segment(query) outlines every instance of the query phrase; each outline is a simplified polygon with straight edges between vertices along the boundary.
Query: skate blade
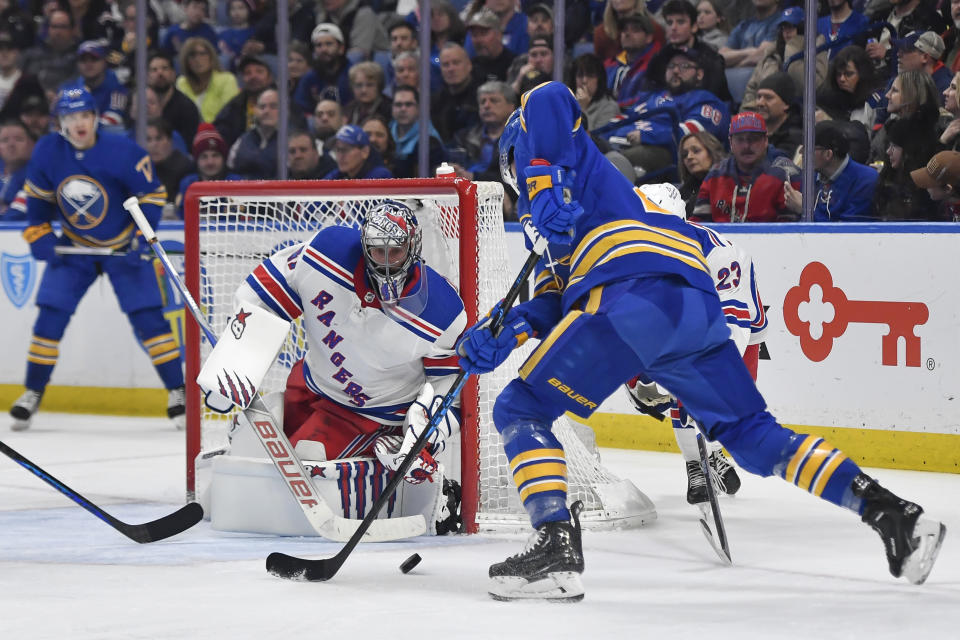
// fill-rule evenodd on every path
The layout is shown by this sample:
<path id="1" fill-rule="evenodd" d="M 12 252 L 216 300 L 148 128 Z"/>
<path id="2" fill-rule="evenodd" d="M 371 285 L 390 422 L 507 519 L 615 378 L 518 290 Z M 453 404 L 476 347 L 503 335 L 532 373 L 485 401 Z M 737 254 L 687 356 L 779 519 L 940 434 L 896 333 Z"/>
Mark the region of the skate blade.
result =
<path id="1" fill-rule="evenodd" d="M 699 503 L 696 505 L 701 512 L 703 517 L 699 520 L 702 532 L 710 545 L 721 560 L 727 565 L 732 565 L 732 559 L 723 549 L 717 537 L 706 520 L 713 520 L 713 516 L 709 502 L 705 503 Z"/>
<path id="2" fill-rule="evenodd" d="M 28 429 L 30 425 L 30 419 L 24 420 L 15 418 L 10 428 L 13 431 L 23 431 Z"/>
<path id="3" fill-rule="evenodd" d="M 945 536 L 946 528 L 941 522 L 920 519 L 915 523 L 913 534 L 918 544 L 917 548 L 904 562 L 902 569 L 902 576 L 912 583 L 918 585 L 924 583 L 932 569 Z"/>
<path id="4" fill-rule="evenodd" d="M 490 579 L 491 585 L 488 591 L 492 598 L 499 601 L 508 601 L 526 599 L 539 599 L 554 602 L 578 602 L 584 598 L 584 591 L 579 573 L 573 572 L 551 572 L 542 579 L 531 581 L 519 576 L 498 576 Z"/>

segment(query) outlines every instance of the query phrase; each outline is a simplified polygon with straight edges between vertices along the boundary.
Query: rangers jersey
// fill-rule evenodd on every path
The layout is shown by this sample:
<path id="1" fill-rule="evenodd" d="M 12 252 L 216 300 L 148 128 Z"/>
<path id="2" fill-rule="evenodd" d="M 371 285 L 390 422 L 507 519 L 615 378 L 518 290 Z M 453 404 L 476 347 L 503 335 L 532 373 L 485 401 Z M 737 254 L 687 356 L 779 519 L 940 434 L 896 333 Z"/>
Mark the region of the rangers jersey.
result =
<path id="1" fill-rule="evenodd" d="M 254 303 L 289 321 L 301 317 L 308 342 L 303 371 L 306 384 L 311 391 L 383 425 L 399 425 L 425 382 L 430 381 L 438 394 L 446 393 L 459 369 L 453 347 L 466 325 L 464 306 L 456 290 L 444 277 L 423 263 L 414 267 L 404 291 L 407 300 L 418 300 L 417 304 L 381 305 L 367 279 L 359 230 L 345 227 L 328 227 L 317 232 L 308 242 L 285 248 L 258 265 L 236 292 L 238 301 Z"/>
<path id="2" fill-rule="evenodd" d="M 720 233 L 690 221 L 689 224 L 702 230 L 701 242 L 708 267 L 714 279 L 725 317 L 731 332 L 731 336 L 742 354 L 748 345 L 758 344 L 764 341 L 768 327 L 768 321 L 760 298 L 752 260 L 744 250 L 736 246 Z"/>

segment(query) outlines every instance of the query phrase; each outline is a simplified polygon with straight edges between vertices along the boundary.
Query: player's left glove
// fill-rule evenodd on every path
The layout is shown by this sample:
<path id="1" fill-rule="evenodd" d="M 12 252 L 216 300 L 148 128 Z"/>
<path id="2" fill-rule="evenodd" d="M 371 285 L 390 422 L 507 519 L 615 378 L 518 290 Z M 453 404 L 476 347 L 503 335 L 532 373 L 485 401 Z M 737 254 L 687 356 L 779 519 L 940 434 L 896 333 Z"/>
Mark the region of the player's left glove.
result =
<path id="1" fill-rule="evenodd" d="M 559 166 L 544 164 L 542 160 L 534 160 L 534 164 L 524 169 L 531 215 L 534 226 L 548 241 L 569 245 L 573 238 L 571 231 L 584 210 L 578 202 L 570 199 L 569 192 L 570 185 L 567 172 Z"/>
<path id="2" fill-rule="evenodd" d="M 533 329 L 527 321 L 514 307 L 507 312 L 502 326 L 502 330 L 498 336 L 494 336 L 489 326 L 502 302 L 496 305 L 490 314 L 464 332 L 456 347 L 461 368 L 469 374 L 479 374 L 491 372 L 507 359 L 512 351 L 533 335 Z"/>
<path id="3" fill-rule="evenodd" d="M 431 384 L 426 382 L 414 403 L 408 409 L 405 421 L 403 438 L 388 435 L 379 437 L 374 445 L 374 453 L 383 465 L 394 471 L 399 468 L 422 432 L 428 427 L 431 417 L 442 402 L 442 397 L 434 395 L 434 390 Z M 412 484 L 419 484 L 426 480 L 433 481 L 433 474 L 439 467 L 433 457 L 444 450 L 446 438 L 459 430 L 459 421 L 449 409 L 439 421 L 434 431 L 428 438 L 427 443 L 405 475 L 405 480 Z"/>
<path id="4" fill-rule="evenodd" d="M 674 398 L 662 387 L 652 380 L 640 374 L 625 383 L 627 394 L 635 408 L 642 413 L 662 420 L 670 408 Z"/>

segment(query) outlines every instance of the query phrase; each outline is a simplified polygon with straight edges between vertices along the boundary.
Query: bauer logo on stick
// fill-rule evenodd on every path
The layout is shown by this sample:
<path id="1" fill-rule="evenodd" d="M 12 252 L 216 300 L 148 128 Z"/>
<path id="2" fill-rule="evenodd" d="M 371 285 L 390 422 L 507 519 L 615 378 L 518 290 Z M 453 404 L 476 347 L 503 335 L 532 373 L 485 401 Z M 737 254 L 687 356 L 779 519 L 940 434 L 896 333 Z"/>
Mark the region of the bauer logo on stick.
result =
<path id="1" fill-rule="evenodd" d="M 234 318 L 231 319 L 230 326 L 231 331 L 234 337 L 238 340 L 241 338 L 246 328 L 246 320 L 252 313 L 246 312 L 241 308 Z"/>

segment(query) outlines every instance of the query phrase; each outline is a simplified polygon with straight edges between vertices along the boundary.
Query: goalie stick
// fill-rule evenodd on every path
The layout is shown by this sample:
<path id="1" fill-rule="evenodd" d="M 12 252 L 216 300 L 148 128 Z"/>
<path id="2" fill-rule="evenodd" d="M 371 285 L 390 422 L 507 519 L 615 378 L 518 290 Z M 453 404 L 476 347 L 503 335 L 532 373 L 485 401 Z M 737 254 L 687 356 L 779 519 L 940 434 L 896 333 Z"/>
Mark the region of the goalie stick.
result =
<path id="1" fill-rule="evenodd" d="M 200 521 L 203 516 L 202 506 L 195 502 L 189 503 L 172 513 L 156 520 L 141 524 L 129 524 L 115 518 L 28 459 L 4 443 L 0 440 L 0 451 L 20 465 L 53 487 L 89 512 L 132 540 L 138 543 L 148 543 L 164 539 L 185 531 Z"/>
<path id="2" fill-rule="evenodd" d="M 269 573 L 282 578 L 312 581 L 326 581 L 334 577 L 359 542 L 364 532 L 373 522 L 379 512 L 390 498 L 425 445 L 438 424 L 462 389 L 467 379 L 467 372 L 461 371 L 450 389 L 443 398 L 441 403 L 401 464 L 389 481 L 381 494 L 352 537 L 336 555 L 330 558 L 311 560 L 292 556 L 278 552 L 271 553 L 266 560 L 266 568 Z M 491 330 L 496 336 L 500 332 L 506 313 L 513 305 L 522 287 L 526 283 L 546 245 L 545 239 L 536 241 L 521 271 L 491 319 Z"/>
<path id="3" fill-rule="evenodd" d="M 697 437 L 697 443 L 700 456 L 700 463 L 706 482 L 706 490 L 709 502 L 698 505 L 702 512 L 703 516 L 699 521 L 703 532 L 711 546 L 725 564 L 733 564 L 724 525 L 719 507 L 719 502 L 714 484 L 704 437 L 698 430 Z M 709 504 L 709 509 L 712 513 L 714 523 L 716 530 L 716 537 L 705 519 L 709 516 L 706 504 Z"/>
<path id="4" fill-rule="evenodd" d="M 342 542 L 352 538 L 353 534 L 359 529 L 360 521 L 335 515 L 322 497 L 318 493 L 283 430 L 257 393 L 250 404 L 242 413 L 302 511 L 311 527 L 320 535 L 333 541 Z M 172 283 L 181 294 L 189 310 L 211 346 L 217 343 L 213 330 L 202 314 L 195 300 L 183 282 L 142 211 L 135 196 L 124 201 L 123 205 L 132 216 L 144 237 L 156 253 Z M 364 539 L 371 542 L 393 540 L 417 536 L 426 533 L 426 523 L 422 515 L 379 520 L 371 527 L 364 528 Z"/>

